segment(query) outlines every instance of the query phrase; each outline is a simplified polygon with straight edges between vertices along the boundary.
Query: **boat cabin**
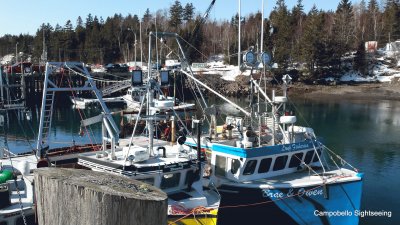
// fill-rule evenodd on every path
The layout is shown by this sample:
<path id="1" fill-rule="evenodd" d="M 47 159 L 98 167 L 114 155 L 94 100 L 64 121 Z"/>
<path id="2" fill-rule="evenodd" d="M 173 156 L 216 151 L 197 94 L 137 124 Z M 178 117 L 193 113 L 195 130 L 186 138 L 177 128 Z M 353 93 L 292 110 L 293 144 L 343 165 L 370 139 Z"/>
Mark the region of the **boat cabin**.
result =
<path id="1" fill-rule="evenodd" d="M 235 181 L 240 182 L 260 179 L 272 177 L 296 172 L 305 168 L 304 164 L 311 166 L 320 166 L 321 147 L 314 147 L 315 144 L 311 140 L 294 144 L 290 144 L 274 146 L 268 146 L 248 148 L 234 147 L 218 144 L 213 144 L 211 156 L 212 173 L 217 177 L 224 178 Z"/>
<path id="2" fill-rule="evenodd" d="M 143 97 L 144 96 L 145 96 L 147 92 L 145 87 L 131 87 L 133 88 L 129 88 L 127 92 L 127 95 L 132 97 L 132 100 L 137 102 L 141 102 L 141 101 Z"/>

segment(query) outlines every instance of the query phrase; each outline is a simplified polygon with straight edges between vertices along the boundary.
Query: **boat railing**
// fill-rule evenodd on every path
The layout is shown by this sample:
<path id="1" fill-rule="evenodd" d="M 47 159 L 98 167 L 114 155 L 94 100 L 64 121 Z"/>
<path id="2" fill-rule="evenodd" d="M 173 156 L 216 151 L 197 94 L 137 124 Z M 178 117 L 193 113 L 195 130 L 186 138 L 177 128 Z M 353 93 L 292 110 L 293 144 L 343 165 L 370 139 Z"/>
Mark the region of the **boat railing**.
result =
<path id="1" fill-rule="evenodd" d="M 17 157 L 18 155 L 10 151 L 6 148 L 0 148 L 0 159 L 13 157 Z"/>

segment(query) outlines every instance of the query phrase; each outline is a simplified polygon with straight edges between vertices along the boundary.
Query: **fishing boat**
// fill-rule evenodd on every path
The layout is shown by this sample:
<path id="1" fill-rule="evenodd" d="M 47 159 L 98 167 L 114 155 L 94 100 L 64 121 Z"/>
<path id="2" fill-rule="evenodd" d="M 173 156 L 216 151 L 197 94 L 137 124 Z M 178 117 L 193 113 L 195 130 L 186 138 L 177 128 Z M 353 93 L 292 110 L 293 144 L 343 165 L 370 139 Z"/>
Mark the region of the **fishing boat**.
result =
<path id="1" fill-rule="evenodd" d="M 0 224 L 9 225 L 15 225 L 24 224 L 31 225 L 36 224 L 36 219 L 34 209 L 33 169 L 50 166 L 59 167 L 63 167 L 82 168 L 76 162 L 80 153 L 100 150 L 102 146 L 97 144 L 89 144 L 79 145 L 71 144 L 71 146 L 56 148 L 51 148 L 49 142 L 52 120 L 55 93 L 59 91 L 92 91 L 100 100 L 105 120 L 112 127 L 118 130 L 114 122 L 110 120 L 111 116 L 110 112 L 106 106 L 101 100 L 101 95 L 90 76 L 89 72 L 84 68 L 82 63 L 74 62 L 48 62 L 46 65 L 39 128 L 36 150 L 30 153 L 18 154 L 14 154 L 8 147 L 0 149 Z M 84 87 L 61 87 L 56 85 L 56 82 L 51 81 L 50 78 L 52 73 L 61 69 L 69 70 L 84 74 L 88 79 Z"/>
<path id="2" fill-rule="evenodd" d="M 246 116 L 227 116 L 224 125 L 218 126 L 215 122 L 210 124 L 210 134 L 202 137 L 201 148 L 206 150 L 210 171 L 209 181 L 216 185 L 222 197 L 219 213 L 219 224 L 328 224 L 334 225 L 341 224 L 358 224 L 359 218 L 356 213 L 360 208 L 362 192 L 363 174 L 356 169 L 322 143 L 312 128 L 296 125 L 297 118 L 288 106 L 287 86 L 291 80 L 290 75 L 284 75 L 283 81 L 282 95 L 278 95 L 272 90 L 272 98 L 266 95 L 255 80 L 251 79 L 252 90 L 257 90 L 264 98 L 267 106 L 264 111 L 260 110 L 260 104 L 251 104 L 251 113 L 233 103 L 234 107 L 240 110 Z M 186 145 L 197 148 L 195 142 L 190 138 L 186 140 Z M 212 108 L 208 110 L 212 118 L 217 114 L 217 110 Z"/>
<path id="3" fill-rule="evenodd" d="M 75 107 L 84 109 L 86 107 L 90 105 L 92 105 L 99 102 L 99 100 L 95 98 L 90 98 L 74 97 L 70 97 L 70 99 L 72 103 Z M 121 97 L 111 97 L 107 98 L 103 98 L 103 101 L 106 103 L 123 103 L 125 102 L 123 98 Z"/>
<path id="4" fill-rule="evenodd" d="M 9 225 L 18 225 L 20 224 L 35 225 L 35 213 L 32 207 L 33 203 L 33 174 L 30 173 L 29 168 L 29 163 L 35 163 L 36 159 L 32 155 L 28 157 L 15 155 L 6 148 L 2 148 L 0 151 L 0 224 Z"/>
<path id="5" fill-rule="evenodd" d="M 176 144 L 155 138 L 154 124 L 160 121 L 171 121 L 172 130 L 174 130 L 175 120 L 180 121 L 181 125 L 185 126 L 176 113 L 172 115 L 162 113 L 166 111 L 174 111 L 174 100 L 162 97 L 161 87 L 164 80 L 160 71 L 159 83 L 153 79 L 153 73 L 159 73 L 151 70 L 151 54 L 149 54 L 149 63 L 145 88 L 142 86 L 143 72 L 133 72 L 133 86 L 138 85 L 145 91 L 141 95 L 139 111 L 131 138 L 119 138 L 104 125 L 103 140 L 110 142 L 110 147 L 104 147 L 102 151 L 93 153 L 84 153 L 79 156 L 78 164 L 93 170 L 126 176 L 141 181 L 159 188 L 168 194 L 168 224 L 216 224 L 220 197 L 219 193 L 211 183 L 204 189 L 202 176 L 204 171 L 201 152 L 194 149 L 186 152 L 183 148 L 184 139 L 178 139 L 178 144 Z M 138 120 L 146 120 L 146 136 L 135 136 Z M 150 32 L 149 49 L 152 49 L 154 34 Z M 146 107 L 146 115 L 139 114 Z"/>
<path id="6" fill-rule="evenodd" d="M 134 84 L 128 89 L 126 94 L 121 97 L 125 102 L 127 106 L 127 110 L 132 110 L 136 111 L 140 108 L 140 104 L 143 98 L 146 94 L 146 85 L 142 82 Z M 175 105 L 170 109 L 179 110 L 192 110 L 195 108 L 195 104 L 182 102 L 176 97 L 172 96 L 168 96 L 163 94 L 164 95 L 159 95 L 159 99 L 153 99 L 156 105 L 162 104 L 164 100 L 171 100 L 173 104 Z M 161 86 L 168 89 L 169 83 L 170 70 L 162 70 L 160 76 L 163 81 Z M 139 69 L 132 72 L 134 73 L 139 73 Z"/>

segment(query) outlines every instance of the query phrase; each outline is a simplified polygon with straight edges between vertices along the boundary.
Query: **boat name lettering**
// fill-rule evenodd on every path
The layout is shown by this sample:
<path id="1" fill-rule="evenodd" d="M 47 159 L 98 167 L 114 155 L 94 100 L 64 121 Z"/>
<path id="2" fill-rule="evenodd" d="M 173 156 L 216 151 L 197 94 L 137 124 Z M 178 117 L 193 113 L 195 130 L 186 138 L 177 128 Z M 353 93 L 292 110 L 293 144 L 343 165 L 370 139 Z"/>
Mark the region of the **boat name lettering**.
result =
<path id="1" fill-rule="evenodd" d="M 277 190 L 265 189 L 262 190 L 262 193 L 263 197 L 275 199 L 282 198 L 294 197 L 296 196 L 301 197 L 305 196 L 308 197 L 317 196 L 321 196 L 324 194 L 322 188 L 318 188 L 306 190 L 305 188 L 301 188 L 296 190 L 292 188 L 285 193 L 281 191 Z"/>
<path id="2" fill-rule="evenodd" d="M 296 143 L 298 144 L 284 145 L 282 147 L 282 151 L 289 151 L 298 150 L 310 147 L 308 145 L 308 143 Z"/>

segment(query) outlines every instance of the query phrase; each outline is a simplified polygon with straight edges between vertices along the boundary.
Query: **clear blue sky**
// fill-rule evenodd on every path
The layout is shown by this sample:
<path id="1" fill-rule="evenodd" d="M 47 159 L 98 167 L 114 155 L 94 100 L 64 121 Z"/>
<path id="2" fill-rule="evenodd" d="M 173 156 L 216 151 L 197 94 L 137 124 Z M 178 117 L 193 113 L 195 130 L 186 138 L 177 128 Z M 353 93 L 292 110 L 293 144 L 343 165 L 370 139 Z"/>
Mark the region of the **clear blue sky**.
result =
<path id="1" fill-rule="evenodd" d="M 148 7 L 152 13 L 162 9 L 167 9 L 173 4 L 174 0 L 116 0 L 112 1 L 108 0 L 60 0 L 56 1 L 52 0 L 21 0 L 17 1 L 5 0 L 0 0 L 0 36 L 7 34 L 11 34 L 16 35 L 21 33 L 34 35 L 42 23 L 50 23 L 54 28 L 57 23 L 63 27 L 67 20 L 71 20 L 74 26 L 78 16 L 82 17 L 84 22 L 86 17 L 90 12 L 93 16 L 101 16 L 105 19 L 109 16 L 113 16 L 116 12 L 125 16 L 129 14 L 136 14 L 140 17 Z M 209 16 L 210 19 L 229 19 L 238 11 L 238 0 L 216 0 L 214 7 Z M 318 9 L 329 10 L 335 10 L 340 0 L 303 0 L 303 4 L 307 13 L 314 3 Z M 242 0 L 242 15 L 246 15 L 250 13 L 254 13 L 261 10 L 261 4 L 262 0 Z M 212 0 L 179 0 L 184 5 L 189 2 L 192 2 L 197 12 L 203 13 L 208 7 Z M 276 4 L 276 0 L 264 0 L 265 16 L 267 18 L 274 5 Z M 285 1 L 290 10 L 296 4 L 297 0 L 287 0 Z"/>

